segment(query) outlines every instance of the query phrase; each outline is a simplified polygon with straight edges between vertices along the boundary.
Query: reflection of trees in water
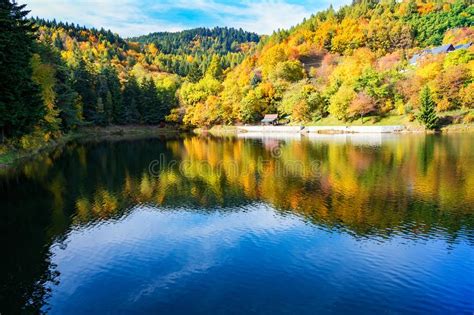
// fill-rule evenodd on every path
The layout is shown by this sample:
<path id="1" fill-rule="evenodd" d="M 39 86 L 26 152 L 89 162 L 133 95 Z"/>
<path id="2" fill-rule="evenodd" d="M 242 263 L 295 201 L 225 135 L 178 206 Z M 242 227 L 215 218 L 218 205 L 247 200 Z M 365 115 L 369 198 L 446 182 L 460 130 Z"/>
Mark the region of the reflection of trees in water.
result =
<path id="1" fill-rule="evenodd" d="M 53 243 L 54 235 L 48 230 L 51 225 L 53 211 L 49 211 L 52 207 L 52 200 L 44 197 L 48 195 L 47 189 L 40 186 L 33 187 L 29 185 L 15 185 L 15 189 L 10 189 L 12 183 L 25 183 L 24 175 L 17 178 L 10 178 L 10 183 L 2 182 L 0 192 L 2 203 L 0 214 L 0 233 L 2 241 L 2 259 L 0 259 L 0 312 L 4 314 L 16 314 L 20 313 L 31 314 L 36 314 L 41 312 L 49 293 L 46 283 L 53 283 L 59 277 L 51 261 L 49 246 Z M 43 198 L 35 198 L 31 195 L 42 195 Z"/>
<path id="2" fill-rule="evenodd" d="M 116 216 L 121 210 L 138 203 L 150 203 L 163 206 L 212 207 L 224 208 L 255 201 L 264 201 L 281 210 L 290 210 L 303 216 L 315 223 L 329 227 L 340 227 L 358 235 L 408 233 L 426 235 L 433 233 L 444 233 L 456 235 L 462 227 L 472 232 L 474 195 L 470 188 L 474 183 L 473 158 L 468 149 L 474 140 L 467 137 L 435 137 L 409 136 L 377 147 L 328 142 L 292 141 L 279 143 L 279 156 L 275 158 L 272 150 L 254 141 L 192 137 L 181 140 L 97 144 L 90 147 L 81 146 L 74 148 L 70 157 L 76 183 L 66 190 L 75 198 L 69 214 L 75 211 L 75 221 L 79 223 Z M 148 164 L 159 157 L 163 153 L 166 161 L 178 161 L 187 166 L 183 169 L 177 164 L 161 169 L 157 177 L 148 172 Z"/>
<path id="3" fill-rule="evenodd" d="M 55 278 L 50 262 L 48 248 L 52 243 L 65 237 L 68 231 L 76 225 L 90 224 L 94 221 L 120 217 L 136 204 L 149 203 L 168 208 L 181 207 L 191 209 L 224 209 L 254 202 L 265 201 L 280 211 L 294 213 L 323 228 L 343 230 L 359 237 L 379 236 L 384 237 L 400 234 L 415 238 L 443 235 L 453 242 L 461 236 L 474 240 L 474 174 L 473 137 L 459 135 L 438 137 L 408 136 L 376 147 L 310 140 L 280 142 L 265 146 L 257 141 L 192 137 L 176 140 L 159 139 L 71 144 L 57 151 L 24 165 L 20 171 L 8 175 L 0 183 L 2 198 L 2 232 L 7 240 L 4 252 L 8 258 L 2 261 L 2 269 L 9 272 L 2 281 L 2 305 L 40 307 L 47 295 L 44 283 Z M 149 173 L 149 163 L 160 158 L 162 153 L 166 161 L 184 162 L 188 167 L 180 169 L 178 164 L 162 168 L 157 177 Z M 276 145 L 279 151 L 276 159 L 273 153 Z"/>

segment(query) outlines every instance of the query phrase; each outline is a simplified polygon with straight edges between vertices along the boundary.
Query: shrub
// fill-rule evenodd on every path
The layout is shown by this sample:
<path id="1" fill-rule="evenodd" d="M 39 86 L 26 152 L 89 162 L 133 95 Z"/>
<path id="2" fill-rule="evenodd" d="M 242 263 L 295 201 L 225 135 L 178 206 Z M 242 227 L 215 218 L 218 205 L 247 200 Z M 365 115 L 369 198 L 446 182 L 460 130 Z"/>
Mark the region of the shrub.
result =
<path id="1" fill-rule="evenodd" d="M 468 114 L 464 116 L 463 121 L 463 122 L 467 124 L 470 123 L 474 123 L 474 114 L 473 112 L 469 112 Z"/>
<path id="2" fill-rule="evenodd" d="M 446 97 L 443 97 L 443 99 L 437 103 L 436 108 L 438 112 L 441 112 L 450 110 L 452 107 L 452 105 Z"/>
<path id="3" fill-rule="evenodd" d="M 471 83 L 465 87 L 462 88 L 460 92 L 460 96 L 462 104 L 463 107 L 472 108 L 474 108 L 474 82 Z"/>

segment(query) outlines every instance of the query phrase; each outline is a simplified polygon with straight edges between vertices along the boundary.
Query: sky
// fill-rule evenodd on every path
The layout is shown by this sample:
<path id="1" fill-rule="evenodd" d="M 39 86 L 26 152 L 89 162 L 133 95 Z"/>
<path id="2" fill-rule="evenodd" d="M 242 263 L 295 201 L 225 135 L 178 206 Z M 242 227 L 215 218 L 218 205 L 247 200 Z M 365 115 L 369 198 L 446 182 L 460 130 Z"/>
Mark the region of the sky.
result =
<path id="1" fill-rule="evenodd" d="M 299 23 L 305 18 L 320 10 L 328 8 L 331 3 L 336 8 L 351 2 L 351 0 L 258 0 L 251 1 L 245 0 L 230 1 L 226 0 L 96 0 L 18 0 L 17 3 L 26 3 L 31 16 L 70 22 L 91 27 L 110 29 L 124 37 L 140 35 L 161 31 L 178 31 L 198 27 L 206 27 L 223 26 L 241 28 L 261 34 L 269 34 L 279 28 L 288 28 Z"/>

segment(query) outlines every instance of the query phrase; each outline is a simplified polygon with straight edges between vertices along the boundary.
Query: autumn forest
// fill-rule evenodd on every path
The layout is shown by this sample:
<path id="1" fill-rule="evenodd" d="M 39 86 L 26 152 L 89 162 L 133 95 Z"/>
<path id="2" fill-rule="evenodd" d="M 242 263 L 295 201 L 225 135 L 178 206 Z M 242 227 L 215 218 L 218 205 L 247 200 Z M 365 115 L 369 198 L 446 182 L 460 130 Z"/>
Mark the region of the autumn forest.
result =
<path id="1" fill-rule="evenodd" d="M 359 119 L 364 123 L 376 123 L 384 119 L 411 122 L 418 120 L 428 128 L 434 128 L 444 115 L 444 123 L 471 123 L 474 119 L 474 45 L 474 6 L 467 0 L 441 1 L 360 0 L 336 10 L 331 7 L 315 14 L 288 30 L 279 30 L 268 36 L 225 27 L 200 28 L 173 33 L 159 32 L 132 38 L 123 38 L 111 30 L 88 28 L 65 21 L 52 21 L 29 17 L 27 6 L 5 0 L 0 2 L 0 78 L 0 124 L 3 150 L 7 147 L 27 148 L 37 146 L 84 126 L 133 125 L 177 125 L 189 128 L 259 122 L 266 113 L 278 113 L 282 122 L 288 124 L 315 124 L 330 120 L 343 124 Z"/>

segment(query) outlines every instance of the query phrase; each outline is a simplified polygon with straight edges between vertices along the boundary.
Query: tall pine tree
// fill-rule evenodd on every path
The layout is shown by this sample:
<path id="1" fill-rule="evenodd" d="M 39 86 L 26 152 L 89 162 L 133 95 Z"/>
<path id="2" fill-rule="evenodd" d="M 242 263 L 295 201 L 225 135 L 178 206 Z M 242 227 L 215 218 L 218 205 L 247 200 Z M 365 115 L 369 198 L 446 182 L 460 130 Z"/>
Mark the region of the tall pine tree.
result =
<path id="1" fill-rule="evenodd" d="M 124 86 L 123 95 L 123 110 L 118 114 L 120 121 L 117 123 L 124 124 L 135 124 L 140 122 L 140 114 L 138 110 L 139 105 L 141 102 L 141 91 L 135 76 L 131 75 L 128 79 Z"/>
<path id="2" fill-rule="evenodd" d="M 81 59 L 77 67 L 74 71 L 73 75 L 74 81 L 74 88 L 79 94 L 82 100 L 83 108 L 83 116 L 86 121 L 92 122 L 96 119 L 97 105 L 98 101 L 97 96 L 95 89 L 96 78 L 88 70 L 85 62 Z"/>
<path id="3" fill-rule="evenodd" d="M 44 106 L 40 94 L 40 90 L 37 84 L 32 81 L 32 69 L 30 64 L 35 43 L 35 29 L 31 22 L 26 18 L 28 11 L 24 10 L 25 5 L 19 5 L 8 0 L 0 0 L 0 126 L 1 132 L 0 136 L 3 141 L 6 137 L 15 136 L 19 136 L 28 132 L 40 121 L 44 114 Z"/>
<path id="4" fill-rule="evenodd" d="M 421 92 L 420 99 L 420 112 L 417 118 L 421 123 L 425 125 L 426 128 L 432 130 L 438 128 L 438 117 L 436 113 L 435 104 L 432 98 L 430 89 L 426 85 Z"/>

